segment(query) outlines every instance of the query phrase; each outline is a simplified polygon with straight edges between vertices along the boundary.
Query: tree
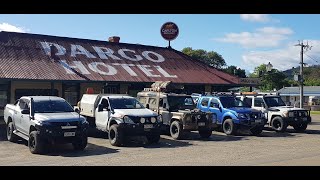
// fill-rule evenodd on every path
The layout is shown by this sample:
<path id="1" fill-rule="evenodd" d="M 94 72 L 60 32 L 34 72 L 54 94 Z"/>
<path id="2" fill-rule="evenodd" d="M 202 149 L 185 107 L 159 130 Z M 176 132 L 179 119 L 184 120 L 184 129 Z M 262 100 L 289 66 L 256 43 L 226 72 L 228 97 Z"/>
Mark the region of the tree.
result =
<path id="1" fill-rule="evenodd" d="M 259 86 L 260 89 L 264 91 L 267 91 L 275 89 L 280 89 L 285 86 L 289 86 L 289 81 L 284 73 L 276 69 L 272 69 L 271 71 L 267 72 L 266 69 L 266 64 L 259 65 L 261 66 L 256 67 L 253 73 L 248 76 L 251 77 L 256 77 L 254 78 L 260 77 L 261 79 L 261 83 Z"/>
<path id="2" fill-rule="evenodd" d="M 206 50 L 200 49 L 193 50 L 191 47 L 187 47 L 182 50 L 182 52 L 185 54 L 190 56 L 195 59 L 197 59 L 203 62 L 208 65 L 218 69 L 221 69 L 224 65 L 225 67 L 226 63 L 224 59 L 221 55 L 216 52 L 212 51 L 207 52 Z"/>
<path id="3" fill-rule="evenodd" d="M 223 71 L 229 74 L 237 76 L 241 78 L 246 78 L 246 75 L 245 70 L 243 70 L 239 68 L 238 68 L 235 66 L 231 65 L 231 66 L 226 67 L 228 68 L 223 69 Z"/>

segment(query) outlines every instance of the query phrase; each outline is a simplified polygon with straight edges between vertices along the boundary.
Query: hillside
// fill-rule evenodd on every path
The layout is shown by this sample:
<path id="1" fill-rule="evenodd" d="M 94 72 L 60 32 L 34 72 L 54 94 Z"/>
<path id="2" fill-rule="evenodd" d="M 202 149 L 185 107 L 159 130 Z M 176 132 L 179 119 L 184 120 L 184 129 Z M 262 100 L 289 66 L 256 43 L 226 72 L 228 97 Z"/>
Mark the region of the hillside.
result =
<path id="1" fill-rule="evenodd" d="M 313 65 L 315 66 L 305 67 L 304 68 L 304 73 L 305 85 L 311 86 L 315 86 L 315 85 L 319 86 L 320 84 L 320 65 Z M 283 72 L 287 77 L 289 80 L 293 81 L 293 78 L 294 74 L 299 74 L 300 70 L 300 67 L 297 67 L 290 69 L 283 71 Z"/>

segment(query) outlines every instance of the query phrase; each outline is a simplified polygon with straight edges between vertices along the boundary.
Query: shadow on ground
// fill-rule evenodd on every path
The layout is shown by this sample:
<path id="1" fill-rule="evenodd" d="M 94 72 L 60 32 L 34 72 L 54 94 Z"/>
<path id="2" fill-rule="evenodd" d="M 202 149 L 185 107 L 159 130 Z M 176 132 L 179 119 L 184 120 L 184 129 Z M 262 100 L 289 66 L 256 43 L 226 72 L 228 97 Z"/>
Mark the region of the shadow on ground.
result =
<path id="1" fill-rule="evenodd" d="M 7 129 L 6 130 L 6 125 L 4 124 L 0 124 L 0 141 L 7 141 L 6 131 Z"/>
<path id="2" fill-rule="evenodd" d="M 86 156 L 103 155 L 107 154 L 116 153 L 118 152 L 118 149 L 112 149 L 107 147 L 96 145 L 97 144 L 88 143 L 87 147 L 82 151 L 76 151 L 74 150 L 72 145 L 70 144 L 58 144 L 54 146 L 51 146 L 44 155 L 54 156 L 73 157 L 82 157 Z"/>

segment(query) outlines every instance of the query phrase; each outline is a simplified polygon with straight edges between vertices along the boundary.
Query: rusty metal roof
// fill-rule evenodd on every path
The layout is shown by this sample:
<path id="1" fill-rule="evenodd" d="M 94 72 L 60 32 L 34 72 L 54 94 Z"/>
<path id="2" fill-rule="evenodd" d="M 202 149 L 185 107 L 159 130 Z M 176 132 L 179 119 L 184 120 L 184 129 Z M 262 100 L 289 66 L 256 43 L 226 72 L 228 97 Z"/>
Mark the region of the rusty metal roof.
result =
<path id="1" fill-rule="evenodd" d="M 103 81 L 132 82 L 142 82 L 171 81 L 175 83 L 202 84 L 239 84 L 239 78 L 220 71 L 190 57 L 176 50 L 167 48 L 125 43 L 115 43 L 104 41 L 42 35 L 24 33 L 6 32 L 1 31 L 0 34 L 0 79 L 14 79 L 51 80 L 64 81 L 68 80 L 75 81 Z"/>

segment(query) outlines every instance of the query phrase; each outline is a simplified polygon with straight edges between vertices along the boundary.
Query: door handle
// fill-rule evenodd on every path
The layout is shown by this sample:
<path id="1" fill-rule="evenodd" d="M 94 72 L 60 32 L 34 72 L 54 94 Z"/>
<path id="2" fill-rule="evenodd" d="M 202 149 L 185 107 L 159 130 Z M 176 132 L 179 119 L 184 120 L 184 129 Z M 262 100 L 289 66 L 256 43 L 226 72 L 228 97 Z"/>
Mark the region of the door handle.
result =
<path id="1" fill-rule="evenodd" d="M 21 115 L 21 118 L 23 118 L 23 115 Z"/>

